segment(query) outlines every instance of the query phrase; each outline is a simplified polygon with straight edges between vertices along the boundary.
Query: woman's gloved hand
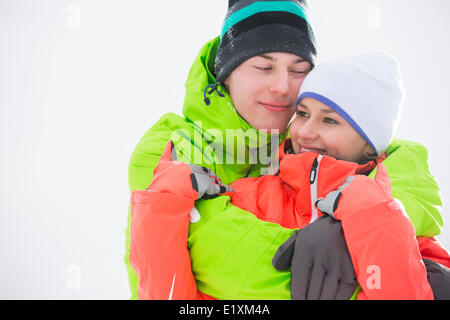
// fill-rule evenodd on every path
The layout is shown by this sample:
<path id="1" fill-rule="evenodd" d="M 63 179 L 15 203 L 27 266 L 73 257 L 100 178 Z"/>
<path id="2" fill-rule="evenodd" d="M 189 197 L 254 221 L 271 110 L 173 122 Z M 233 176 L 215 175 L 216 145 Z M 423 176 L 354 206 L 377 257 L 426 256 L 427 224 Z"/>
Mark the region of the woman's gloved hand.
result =
<path id="1" fill-rule="evenodd" d="M 322 216 L 304 228 L 296 231 L 277 251 L 272 261 L 273 266 L 279 271 L 290 267 L 291 273 L 291 299 L 296 300 L 337 300 L 349 299 L 353 294 L 358 284 L 350 255 L 343 234 L 341 223 L 329 216 Z"/>

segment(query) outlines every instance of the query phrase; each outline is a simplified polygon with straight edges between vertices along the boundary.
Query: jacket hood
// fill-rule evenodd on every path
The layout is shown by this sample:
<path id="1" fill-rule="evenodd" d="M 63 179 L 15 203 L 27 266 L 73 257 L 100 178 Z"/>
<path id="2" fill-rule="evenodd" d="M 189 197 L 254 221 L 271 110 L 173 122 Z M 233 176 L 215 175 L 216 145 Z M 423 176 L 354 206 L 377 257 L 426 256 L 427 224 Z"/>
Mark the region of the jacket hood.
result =
<path id="1" fill-rule="evenodd" d="M 238 129 L 247 130 L 252 128 L 246 121 L 239 116 L 229 95 L 225 88 L 219 85 L 216 91 L 209 93 L 207 87 L 216 84 L 213 72 L 214 68 L 214 62 L 220 40 L 218 36 L 204 45 L 201 49 L 192 65 L 185 84 L 186 91 L 183 109 L 183 115 L 192 122 L 197 121 L 202 121 L 202 129 L 211 130 Z M 208 106 L 204 100 L 206 96 L 210 102 Z"/>
<path id="2" fill-rule="evenodd" d="M 438 184 L 430 171 L 428 160 L 428 153 L 426 148 L 422 145 L 418 143 L 399 139 L 395 139 L 390 145 L 386 153 L 386 158 L 383 162 L 388 172 L 392 188 L 392 196 L 402 202 L 414 226 L 417 235 L 429 237 L 433 237 L 441 233 L 443 225 L 443 221 L 441 213 L 442 207 L 442 196 Z M 375 169 L 369 176 L 374 177 L 376 172 Z"/>
<path id="3" fill-rule="evenodd" d="M 269 145 L 272 138 L 277 140 L 276 149 L 287 134 L 288 130 L 280 135 L 271 136 L 273 135 L 255 129 L 238 114 L 229 94 L 223 86 L 217 84 L 213 73 L 215 58 L 220 41 L 220 37 L 217 37 L 204 45 L 198 54 L 190 70 L 185 86 L 185 96 L 183 110 L 183 114 L 187 120 L 193 123 L 195 128 L 202 131 L 204 140 L 215 143 L 224 145 L 224 149 L 228 152 L 232 150 L 233 146 L 227 145 L 239 138 L 249 148 L 257 148 Z M 206 97 L 209 103 L 204 102 Z"/>

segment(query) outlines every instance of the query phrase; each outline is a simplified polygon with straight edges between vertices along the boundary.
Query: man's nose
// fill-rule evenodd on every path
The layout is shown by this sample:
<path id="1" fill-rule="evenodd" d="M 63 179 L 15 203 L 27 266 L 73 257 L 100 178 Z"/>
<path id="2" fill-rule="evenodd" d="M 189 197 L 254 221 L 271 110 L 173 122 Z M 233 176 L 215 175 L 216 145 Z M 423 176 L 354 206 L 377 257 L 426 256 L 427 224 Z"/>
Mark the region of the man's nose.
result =
<path id="1" fill-rule="evenodd" d="M 270 89 L 271 92 L 277 94 L 281 95 L 285 95 L 289 93 L 290 87 L 290 80 L 289 75 L 287 71 L 280 71 L 276 73 L 275 73 L 271 80 Z"/>

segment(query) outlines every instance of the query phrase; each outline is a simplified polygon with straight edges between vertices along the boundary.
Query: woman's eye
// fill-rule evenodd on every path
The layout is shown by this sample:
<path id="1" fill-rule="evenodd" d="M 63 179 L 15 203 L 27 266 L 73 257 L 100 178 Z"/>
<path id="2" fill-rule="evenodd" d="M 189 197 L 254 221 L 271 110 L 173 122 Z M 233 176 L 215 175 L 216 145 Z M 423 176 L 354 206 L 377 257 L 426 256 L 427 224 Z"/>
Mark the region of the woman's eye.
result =
<path id="1" fill-rule="evenodd" d="M 325 122 L 329 124 L 338 124 L 338 122 L 333 119 L 329 118 L 325 118 L 324 121 Z"/>
<path id="2" fill-rule="evenodd" d="M 305 112 L 300 110 L 297 110 L 296 113 L 297 116 L 301 117 L 305 117 L 306 118 L 310 116 Z"/>

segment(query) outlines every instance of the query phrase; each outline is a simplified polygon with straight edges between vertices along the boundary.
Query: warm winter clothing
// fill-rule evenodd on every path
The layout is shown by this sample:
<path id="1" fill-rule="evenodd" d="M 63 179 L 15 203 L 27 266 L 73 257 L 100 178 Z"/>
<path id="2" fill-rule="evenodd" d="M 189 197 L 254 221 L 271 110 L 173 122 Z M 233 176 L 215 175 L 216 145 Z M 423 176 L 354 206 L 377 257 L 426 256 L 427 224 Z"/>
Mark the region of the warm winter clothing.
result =
<path id="1" fill-rule="evenodd" d="M 331 217 L 325 215 L 320 217 L 310 224 L 301 229 L 297 229 L 291 237 L 279 247 L 272 261 L 273 267 L 280 271 L 288 269 L 291 271 L 290 291 L 292 300 L 342 300 L 349 299 L 358 287 L 357 278 L 342 228 L 341 222 Z"/>
<path id="2" fill-rule="evenodd" d="M 198 222 L 190 225 L 189 245 L 193 271 L 197 280 L 198 289 L 217 298 L 242 298 L 257 299 L 263 296 L 276 299 L 287 299 L 290 276 L 287 272 L 283 275 L 264 264 L 269 263 L 278 248 L 294 231 L 263 221 L 255 221 L 252 214 L 244 210 L 236 210 L 227 197 L 219 197 L 212 200 L 197 202 L 196 207 L 202 217 Z M 448 265 L 446 258 L 448 254 L 432 237 L 439 234 L 442 218 L 439 212 L 441 204 L 439 189 L 426 164 L 427 152 L 420 144 L 395 139 L 386 152 L 387 157 L 383 162 L 389 174 L 393 196 L 402 202 L 413 225 L 423 257 L 443 257 L 440 263 Z M 310 213 L 302 216 L 297 222 L 300 227 L 307 224 L 318 214 L 312 209 Z M 261 273 L 274 281 L 261 282 L 257 285 L 251 284 L 261 279 Z M 273 205 L 273 211 L 278 211 L 277 206 Z M 241 261 L 246 261 L 245 266 Z"/>
<path id="3" fill-rule="evenodd" d="M 404 94 L 401 76 L 397 62 L 393 57 L 385 53 L 377 51 L 371 51 L 354 54 L 324 62 L 315 67 L 307 76 L 301 86 L 298 101 L 304 98 L 309 97 L 322 102 L 344 118 L 376 152 L 378 156 L 385 152 L 394 137 L 400 118 Z"/>
<path id="4" fill-rule="evenodd" d="M 267 166 L 265 158 L 251 158 L 256 161 L 248 161 L 250 155 L 259 154 L 262 148 L 270 159 L 272 149 L 276 152 L 279 144 L 286 135 L 276 136 L 261 133 L 250 126 L 236 111 L 232 101 L 226 90 L 219 86 L 218 91 L 210 92 L 204 89 L 216 82 L 212 73 L 217 50 L 220 41 L 218 37 L 208 43 L 201 49 L 192 66 L 186 84 L 186 93 L 183 110 L 183 117 L 173 113 L 164 114 L 159 121 L 150 128 L 140 140 L 134 150 L 129 163 L 129 190 L 143 190 L 149 186 L 153 178 L 153 172 L 168 141 L 172 140 L 182 161 L 203 166 L 211 169 L 227 184 L 246 176 L 259 176 Z M 131 299 L 137 299 L 137 288 L 138 280 L 135 272 L 129 262 L 130 234 L 130 212 L 125 233 L 126 241 L 125 263 L 127 267 L 129 282 L 132 295 Z M 245 154 L 247 161 L 237 158 L 241 154 Z M 208 105 L 205 104 L 205 96 L 208 100 Z"/>
<path id="5" fill-rule="evenodd" d="M 186 248 L 188 230 L 184 223 L 189 216 L 182 214 L 183 210 L 193 207 L 195 200 L 212 196 L 230 190 L 228 186 L 223 185 L 217 177 L 210 169 L 177 161 L 176 150 L 173 143 L 169 142 L 157 167 L 154 172 L 154 177 L 150 188 L 145 191 L 135 191 L 132 198 L 131 213 L 132 217 L 130 261 L 135 268 L 139 279 L 138 294 L 139 298 L 151 298 L 159 297 L 169 283 L 165 277 L 166 271 L 176 269 L 173 275 L 172 289 L 166 298 L 171 299 L 177 274 L 179 279 L 176 283 L 175 298 L 182 296 L 189 296 L 190 289 L 195 286 L 195 280 L 190 269 L 184 266 L 191 264 L 189 254 Z M 175 253 L 169 262 L 165 260 L 162 264 L 159 259 L 154 259 L 154 253 L 163 247 L 164 255 Z M 165 247 L 165 240 L 160 247 L 160 239 L 181 239 L 185 241 L 170 241 L 170 248 Z M 167 217 L 171 223 L 168 229 L 164 227 Z M 139 263 L 143 258 L 147 263 L 143 264 Z M 157 214 L 163 211 L 165 212 L 162 217 Z M 167 269 L 167 263 L 171 266 Z"/>
<path id="6" fill-rule="evenodd" d="M 343 184 L 347 176 L 359 175 L 369 181 L 373 180 L 360 174 L 373 170 L 374 162 L 362 165 L 308 152 L 299 155 L 283 154 L 284 145 L 280 148 L 281 154 L 279 174 L 257 178 L 240 179 L 231 185 L 234 191 L 212 200 L 197 202 L 197 208 L 200 212 L 200 221 L 190 224 L 189 250 L 185 247 L 190 213 L 196 197 L 190 197 L 180 191 L 170 192 L 169 186 L 163 194 L 150 187 L 149 191 L 135 191 L 132 197 L 132 253 L 138 253 L 139 257 L 132 256 L 132 262 L 144 280 L 147 290 L 140 291 L 140 298 L 164 299 L 170 296 L 175 299 L 205 298 L 197 290 L 220 299 L 290 299 L 289 285 L 290 277 L 288 272 L 279 272 L 271 267 L 271 260 L 276 250 L 293 232 L 292 228 L 304 227 L 314 219 L 314 204 L 317 197 L 323 197 Z M 421 237 L 416 241 L 414 229 L 408 217 L 382 197 L 373 192 L 365 195 L 366 190 L 354 185 L 352 194 L 342 197 L 340 205 L 347 208 L 341 217 L 347 242 L 362 290 L 358 298 L 376 298 L 425 299 L 433 297 L 422 258 L 428 258 L 450 266 L 450 255 L 432 239 Z M 382 290 L 374 290 L 367 279 L 367 266 L 379 265 L 383 271 Z M 386 171 L 378 171 L 377 180 L 389 180 Z M 354 212 L 361 212 L 365 207 L 368 214 L 360 214 L 364 219 L 355 217 Z M 351 208 L 352 199 L 358 199 L 360 206 Z M 202 205 L 214 207 L 215 212 L 203 210 Z M 191 263 L 197 286 L 193 283 L 193 274 L 189 272 Z M 245 209 L 261 219 L 255 221 Z M 230 196 L 232 203 L 244 210 L 230 207 Z M 160 242 L 160 237 L 165 237 L 168 241 Z M 366 196 L 370 199 L 368 203 L 363 202 Z M 189 274 L 189 285 L 185 278 Z M 420 248 L 424 248 L 421 256 Z"/>
<path id="7" fill-rule="evenodd" d="M 190 258 L 199 290 L 217 298 L 289 298 L 289 272 L 277 272 L 269 263 L 278 247 L 292 234 L 293 230 L 257 219 L 253 214 L 232 205 L 226 195 L 207 201 L 198 201 L 196 207 L 202 219 L 191 225 L 189 236 Z M 217 91 L 206 95 L 210 101 L 209 107 L 204 104 L 204 88 L 216 82 L 212 74 L 219 38 L 215 38 L 202 48 L 191 69 L 186 85 L 186 94 L 182 117 L 172 113 L 164 115 L 142 138 L 136 147 L 130 160 L 129 173 L 130 190 L 145 190 L 153 180 L 153 172 L 168 141 L 173 140 L 181 160 L 211 168 L 226 185 L 245 176 L 258 177 L 265 165 L 261 163 L 224 163 L 225 156 L 230 150 L 225 142 L 226 129 L 232 129 L 239 147 L 243 146 L 247 155 L 252 153 L 250 135 L 245 135 L 252 127 L 238 115 L 228 94 L 223 88 L 219 87 L 220 96 Z M 395 139 L 387 151 L 387 158 L 384 163 L 389 173 L 394 197 L 402 201 L 418 235 L 431 238 L 441 233 L 442 219 L 440 214 L 441 200 L 438 187 L 428 168 L 426 150 L 420 145 Z M 180 236 L 176 231 L 187 230 L 189 225 L 188 218 L 182 220 L 183 226 L 175 224 L 173 233 L 168 234 L 167 229 L 172 223 L 167 216 L 161 216 L 149 224 L 135 225 L 144 230 L 149 230 L 157 225 L 166 226 L 156 242 L 170 250 L 175 236 Z M 132 298 L 137 298 L 138 277 L 129 262 L 131 216 L 129 214 L 126 235 L 126 249 L 125 260 L 128 270 Z M 139 241 L 148 242 L 145 236 L 152 232 L 141 233 L 144 237 L 135 241 L 136 256 L 135 265 L 144 274 L 149 272 L 147 256 L 138 257 L 146 251 L 141 249 Z M 273 280 L 263 283 L 254 283 L 262 274 Z M 301 222 L 306 225 L 311 219 L 306 215 Z M 211 129 L 215 129 L 216 138 L 211 135 Z M 171 195 L 164 195 L 168 200 L 172 201 Z M 268 265 L 260 261 L 269 261 Z M 142 297 L 149 296 L 144 292 Z"/>
<path id="8" fill-rule="evenodd" d="M 294 54 L 308 61 L 313 65 L 315 64 L 316 51 L 314 34 L 308 18 L 307 5 L 305 0 L 270 1 L 244 0 L 230 0 L 228 12 L 223 25 L 220 43 L 215 63 L 216 82 L 222 83 L 235 68 L 248 59 L 257 55 L 273 52 L 284 52 Z"/>

